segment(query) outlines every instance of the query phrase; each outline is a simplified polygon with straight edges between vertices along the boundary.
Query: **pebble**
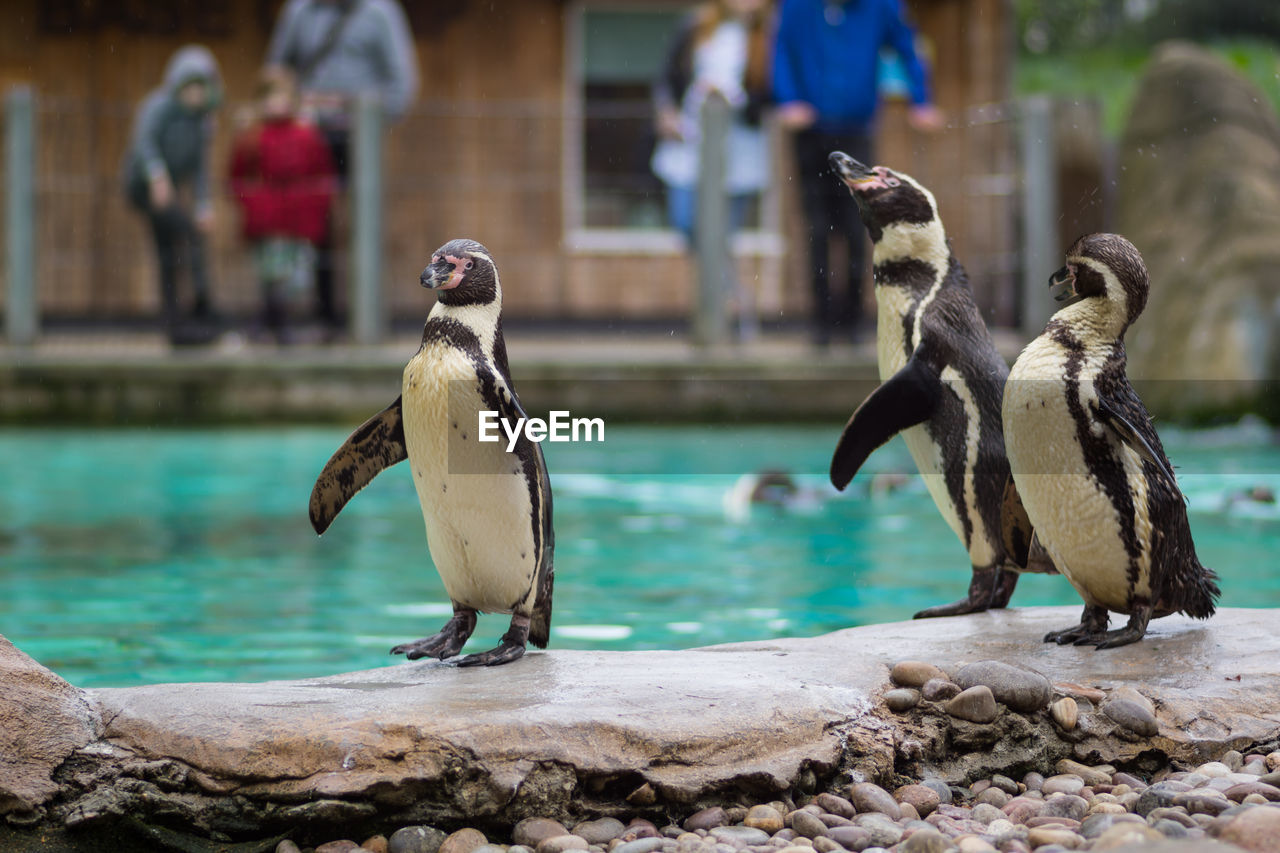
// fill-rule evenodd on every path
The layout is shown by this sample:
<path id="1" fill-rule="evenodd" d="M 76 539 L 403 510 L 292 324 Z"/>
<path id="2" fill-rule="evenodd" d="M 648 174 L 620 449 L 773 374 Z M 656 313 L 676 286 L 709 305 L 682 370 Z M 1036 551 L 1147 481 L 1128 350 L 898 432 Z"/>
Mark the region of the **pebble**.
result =
<path id="1" fill-rule="evenodd" d="M 523 845 L 536 849 L 543 840 L 553 837 L 568 834 L 568 830 L 561 822 L 546 818 L 532 817 L 519 821 L 512 829 L 512 839 L 515 844 Z"/>
<path id="2" fill-rule="evenodd" d="M 827 837 L 844 849 L 852 851 L 859 851 L 871 844 L 870 834 L 865 828 L 858 826 L 831 827 L 827 833 Z"/>
<path id="3" fill-rule="evenodd" d="M 1089 806 L 1088 801 L 1081 797 L 1069 794 L 1065 794 L 1047 798 L 1044 806 L 1039 813 L 1039 817 L 1049 817 L 1068 818 L 1074 821 L 1080 821 L 1086 816 Z"/>
<path id="4" fill-rule="evenodd" d="M 275 847 L 275 853 L 301 853 L 300 848 L 292 841 L 288 839 L 284 839 Z"/>
<path id="5" fill-rule="evenodd" d="M 938 794 L 940 804 L 950 804 L 953 800 L 953 794 L 950 786 L 941 780 L 933 779 L 921 781 L 921 784 L 929 788 Z"/>
<path id="6" fill-rule="evenodd" d="M 941 803 L 941 799 L 936 791 L 929 787 L 921 784 L 911 784 L 895 789 L 894 797 L 899 803 L 911 805 L 921 818 L 928 817 Z"/>
<path id="7" fill-rule="evenodd" d="M 902 713 L 913 708 L 920 702 L 921 692 L 912 688 L 899 688 L 886 691 L 883 697 L 887 707 L 894 713 Z"/>
<path id="8" fill-rule="evenodd" d="M 586 840 L 573 834 L 566 833 L 564 834 L 545 838 L 535 847 L 536 853 L 566 853 L 573 850 L 585 850 L 591 846 Z"/>
<path id="9" fill-rule="evenodd" d="M 989 660 L 969 664 L 958 670 L 953 681 L 965 690 L 981 684 L 989 688 L 997 701 L 1018 712 L 1027 713 L 1038 711 L 1048 706 L 1052 695 L 1052 687 L 1048 679 L 1037 673 L 999 661 Z"/>
<path id="10" fill-rule="evenodd" d="M 360 845 L 354 841 L 350 840 L 338 840 L 322 844 L 315 848 L 315 853 L 350 853 L 350 851 L 359 849 Z"/>
<path id="11" fill-rule="evenodd" d="M 1093 786 L 1110 784 L 1112 780 L 1111 774 L 1093 768 L 1070 759 L 1062 759 L 1054 766 L 1059 774 L 1070 774 L 1079 777 L 1085 785 Z"/>
<path id="12" fill-rule="evenodd" d="M 757 805 L 750 808 L 744 822 L 746 826 L 764 831 L 771 835 L 784 828 L 783 815 L 774 807 L 767 805 Z"/>
<path id="13" fill-rule="evenodd" d="M 681 824 L 685 830 L 694 831 L 699 829 L 707 830 L 724 825 L 727 821 L 727 815 L 724 808 L 719 806 L 715 806 L 700 810 L 689 817 Z"/>
<path id="14" fill-rule="evenodd" d="M 1165 838 L 1159 832 L 1144 824 L 1126 823 L 1119 823 L 1111 827 L 1097 837 L 1093 843 L 1092 850 L 1108 850 L 1155 841 L 1160 841 Z"/>
<path id="15" fill-rule="evenodd" d="M 581 822 L 573 827 L 572 834 L 583 838 L 591 844 L 602 845 L 622 835 L 627 827 L 619 820 L 611 817 L 606 817 L 595 820 Z"/>
<path id="16" fill-rule="evenodd" d="M 1084 843 L 1084 839 L 1073 831 L 1051 826 L 1041 826 L 1030 829 L 1028 833 L 1028 841 L 1033 848 L 1039 848 L 1045 845 L 1058 845 L 1069 850 L 1075 850 Z"/>
<path id="17" fill-rule="evenodd" d="M 1215 816 L 1226 810 L 1232 806 L 1232 802 L 1223 795 L 1210 789 L 1202 788 L 1176 794 L 1172 800 L 1172 806 L 1181 807 L 1191 814 L 1206 814 Z M 1162 809 L 1155 809 L 1148 813 L 1148 817 L 1153 813 Z"/>
<path id="18" fill-rule="evenodd" d="M 952 698 L 961 692 L 960 686 L 951 681 L 941 678 L 931 678 L 921 688 L 921 695 L 925 700 L 934 702 L 943 701 Z"/>
<path id="19" fill-rule="evenodd" d="M 864 782 L 855 784 L 850 787 L 848 798 L 860 813 L 870 812 L 881 813 L 895 820 L 901 819 L 901 810 L 897 803 L 889 793 L 879 786 L 872 783 Z"/>
<path id="20" fill-rule="evenodd" d="M 1057 682 L 1052 685 L 1054 691 L 1064 696 L 1087 701 L 1094 705 L 1099 704 L 1106 696 L 1105 692 L 1099 689 L 1068 682 Z"/>
<path id="21" fill-rule="evenodd" d="M 814 799 L 814 803 L 826 813 L 844 818 L 852 819 L 858 811 L 851 802 L 843 797 L 828 793 L 820 793 Z"/>
<path id="22" fill-rule="evenodd" d="M 769 844 L 770 834 L 760 829 L 737 825 L 739 826 L 723 826 L 714 828 L 709 832 L 709 836 L 720 842 L 729 844 L 736 848 L 757 845 Z"/>
<path id="23" fill-rule="evenodd" d="M 804 837 L 811 839 L 826 835 L 829 828 L 815 814 L 800 810 L 790 813 L 789 817 L 792 829 Z"/>
<path id="24" fill-rule="evenodd" d="M 1154 708 L 1150 701 L 1132 688 L 1122 687 L 1114 689 L 1101 704 L 1102 713 L 1122 727 L 1144 737 L 1154 736 L 1159 730 L 1154 714 Z"/>
<path id="25" fill-rule="evenodd" d="M 1079 713 L 1078 705 L 1075 699 L 1068 696 L 1054 701 L 1050 706 L 1050 714 L 1058 727 L 1065 731 L 1072 731 L 1077 727 Z"/>
<path id="26" fill-rule="evenodd" d="M 389 841 L 384 835 L 375 835 L 362 842 L 359 846 L 370 853 L 389 853 Z"/>
<path id="27" fill-rule="evenodd" d="M 976 723 L 988 723 L 995 720 L 999 711 L 992 691 L 987 685 L 976 685 L 964 690 L 945 704 L 945 709 L 948 714 L 954 717 Z"/>
<path id="28" fill-rule="evenodd" d="M 1164 781 L 1149 786 L 1139 795 L 1133 809 L 1136 813 L 1145 817 L 1154 808 L 1171 806 L 1175 804 L 1175 797 L 1179 794 L 1192 790 L 1191 786 L 1181 782 L 1173 781 Z"/>
<path id="29" fill-rule="evenodd" d="M 437 853 L 446 837 L 445 833 L 440 830 L 427 826 L 408 826 L 397 830 L 390 836 L 388 844 L 388 853 Z"/>
<path id="30" fill-rule="evenodd" d="M 1019 784 L 1010 778 L 1000 774 L 996 774 L 991 777 L 990 782 L 992 786 L 1011 796 L 1017 796 L 1020 791 Z M 1043 778 L 1036 774 L 1039 778 L 1037 789 L 1043 782 Z"/>
<path id="31" fill-rule="evenodd" d="M 658 837 L 647 837 L 625 842 L 624 842 L 612 848 L 611 853 L 655 853 L 663 848 L 666 839 Z"/>
<path id="32" fill-rule="evenodd" d="M 922 828 L 914 832 L 898 846 L 899 853 L 945 853 L 952 849 L 952 845 L 945 835 L 933 828 Z"/>
<path id="33" fill-rule="evenodd" d="M 1221 841 L 1235 844 L 1255 853 L 1273 853 L 1280 848 L 1280 808 L 1261 806 L 1254 806 L 1231 817 L 1216 837 Z"/>
<path id="34" fill-rule="evenodd" d="M 1041 791 L 1046 796 L 1057 793 L 1078 795 L 1085 786 L 1085 781 L 1075 774 L 1059 774 L 1047 778 L 1042 784 Z"/>
<path id="35" fill-rule="evenodd" d="M 1256 794 L 1271 802 L 1280 800 L 1280 788 L 1269 784 L 1259 781 L 1236 784 L 1224 792 L 1227 798 L 1236 802 L 1241 802 L 1251 794 Z"/>
<path id="36" fill-rule="evenodd" d="M 935 678 L 945 680 L 949 680 L 947 673 L 932 664 L 919 661 L 903 661 L 894 665 L 890 673 L 890 679 L 896 686 L 905 687 L 920 688 L 928 681 Z"/>
<path id="37" fill-rule="evenodd" d="M 437 853 L 473 853 L 478 848 L 488 843 L 484 834 L 474 828 L 464 828 L 453 833 L 444 838 Z"/>

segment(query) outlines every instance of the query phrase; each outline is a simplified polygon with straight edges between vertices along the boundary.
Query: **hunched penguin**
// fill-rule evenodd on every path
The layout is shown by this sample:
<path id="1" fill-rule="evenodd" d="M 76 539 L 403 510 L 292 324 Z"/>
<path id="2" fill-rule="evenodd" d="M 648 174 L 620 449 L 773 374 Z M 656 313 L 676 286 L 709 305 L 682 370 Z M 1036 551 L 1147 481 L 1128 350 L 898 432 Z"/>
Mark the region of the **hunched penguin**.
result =
<path id="1" fill-rule="evenodd" d="M 1195 551 L 1182 493 L 1147 411 L 1127 380 L 1124 333 L 1142 312 L 1148 297 L 1150 279 L 1140 253 L 1129 241 L 1115 234 L 1091 234 L 1078 239 L 1067 252 L 1066 265 L 1049 280 L 1061 307 L 1017 359 L 1005 388 L 1003 404 L 1004 433 L 1014 481 L 1035 533 L 1059 569 L 1086 602 L 1080 625 L 1047 634 L 1044 641 L 1110 648 L 1142 639 L 1150 619 L 1180 612 L 1201 620 L 1213 615 L 1219 591 L 1215 573 L 1201 564 Z M 1130 615 L 1126 627 L 1108 631 L 1109 611 Z"/>
<path id="2" fill-rule="evenodd" d="M 453 615 L 438 634 L 394 647 L 391 654 L 444 659 L 458 655 L 475 628 L 478 612 L 512 613 L 512 621 L 498 648 L 457 659 L 457 666 L 498 665 L 522 657 L 528 641 L 541 648 L 548 643 L 552 604 L 554 542 L 551 489 L 541 448 L 521 431 L 512 453 L 506 452 L 506 442 L 479 442 L 479 412 L 488 410 L 514 426 L 525 415 L 513 388 L 502 330 L 501 289 L 496 266 L 487 248 L 472 240 L 452 240 L 436 251 L 419 281 L 439 293 L 425 325 L 420 347 L 403 372 L 401 397 L 356 430 L 326 464 L 311 493 L 310 518 L 317 533 L 323 533 L 350 498 L 386 467 L 408 458 L 423 514 L 430 553 L 453 605 Z"/>
<path id="3" fill-rule="evenodd" d="M 924 609 L 915 618 L 954 615 L 1007 606 L 1021 570 L 1053 572 L 1043 561 L 1027 560 L 1033 536 L 1019 507 L 1005 508 L 1004 503 L 1017 500 L 1016 491 L 1007 489 L 1009 470 L 1000 423 L 1001 394 L 1008 371 L 977 309 L 965 272 L 952 252 L 932 194 L 912 178 L 882 166 L 868 167 L 840 151 L 830 154 L 831 167 L 852 193 L 873 244 L 873 266 L 877 305 L 877 358 L 882 383 L 856 410 L 845 427 L 831 460 L 830 479 L 842 491 L 871 452 L 900 431 L 942 516 L 967 549 L 973 569 L 968 595 L 957 602 Z M 1021 555 L 1010 554 L 1009 540 L 1022 543 Z"/>

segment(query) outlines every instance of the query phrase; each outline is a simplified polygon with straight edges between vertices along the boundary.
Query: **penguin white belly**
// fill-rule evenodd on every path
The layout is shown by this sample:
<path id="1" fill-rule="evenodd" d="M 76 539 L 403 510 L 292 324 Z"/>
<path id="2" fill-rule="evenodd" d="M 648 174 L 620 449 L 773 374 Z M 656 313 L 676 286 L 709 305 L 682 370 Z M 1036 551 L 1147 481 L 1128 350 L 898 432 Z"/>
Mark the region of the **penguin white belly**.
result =
<path id="1" fill-rule="evenodd" d="M 1067 404 L 1066 352 L 1056 344 L 1041 337 L 1028 346 L 1011 371 L 1006 387 L 1002 412 L 1007 453 L 1017 488 L 1039 538 L 1058 568 L 1087 603 L 1125 613 L 1132 594 L 1149 595 L 1149 555 L 1150 525 L 1147 521 L 1146 485 L 1139 456 L 1123 447 L 1127 479 L 1137 509 L 1139 541 L 1142 545 L 1141 576 L 1136 587 L 1130 589 L 1128 575 L 1129 557 L 1121 535 L 1122 523 L 1116 507 L 1089 469 L 1076 430 L 1076 420 Z M 1090 413 L 1091 383 L 1081 383 L 1081 404 Z M 1103 427 L 1094 420 L 1093 427 L 1101 437 Z"/>
<path id="2" fill-rule="evenodd" d="M 402 409 L 407 452 L 424 517 L 430 554 L 451 599 L 484 612 L 509 613 L 533 601 L 536 558 L 529 487 L 518 459 L 505 451 L 505 438 L 493 443 L 477 441 L 478 411 L 489 408 L 479 394 L 474 366 L 465 353 L 443 344 L 428 344 L 406 366 L 403 379 Z"/>

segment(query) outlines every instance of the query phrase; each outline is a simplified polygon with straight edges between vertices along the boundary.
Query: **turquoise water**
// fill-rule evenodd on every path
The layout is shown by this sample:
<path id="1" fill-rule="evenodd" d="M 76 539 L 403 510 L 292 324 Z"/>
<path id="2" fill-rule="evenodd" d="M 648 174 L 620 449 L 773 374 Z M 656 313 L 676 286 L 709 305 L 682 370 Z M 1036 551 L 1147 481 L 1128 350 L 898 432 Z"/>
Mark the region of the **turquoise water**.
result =
<path id="1" fill-rule="evenodd" d="M 407 465 L 388 470 L 350 504 L 323 539 L 313 535 L 305 510 L 314 477 L 347 432 L 334 427 L 263 430 L 0 431 L 0 634 L 81 687 L 177 681 L 256 680 L 313 676 L 394 663 L 389 647 L 436 631 L 450 611 L 427 552 L 420 514 Z M 887 473 L 914 470 L 900 440 L 877 452 L 844 496 L 824 483 L 835 428 L 609 428 L 605 444 L 544 445 L 553 479 L 557 541 L 553 647 L 621 649 L 689 647 L 729 641 L 811 635 L 854 625 L 904 619 L 920 608 L 958 598 L 968 586 L 967 559 L 916 477 L 891 490 Z M 1264 429 L 1248 426 L 1213 432 L 1164 432 L 1188 498 L 1201 559 L 1223 575 L 1224 605 L 1280 607 L 1280 576 L 1273 559 L 1280 542 L 1280 510 L 1273 504 L 1230 501 L 1230 495 L 1262 484 L 1280 493 L 1280 452 Z M 742 515 L 726 509 L 726 497 L 741 473 L 771 466 L 793 471 L 806 495 L 789 510 L 755 507 Z M 1063 579 L 1028 576 L 1021 580 L 1014 605 L 1079 603 Z M 507 626 L 507 616 L 484 616 L 468 650 L 490 648 Z"/>

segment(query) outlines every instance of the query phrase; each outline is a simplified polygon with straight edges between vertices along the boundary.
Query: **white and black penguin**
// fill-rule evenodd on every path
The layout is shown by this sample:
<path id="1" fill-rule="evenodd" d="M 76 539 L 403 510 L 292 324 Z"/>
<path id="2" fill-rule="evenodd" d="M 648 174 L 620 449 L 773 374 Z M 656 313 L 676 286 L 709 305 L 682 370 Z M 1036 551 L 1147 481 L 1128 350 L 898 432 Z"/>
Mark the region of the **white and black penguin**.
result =
<path id="1" fill-rule="evenodd" d="M 1014 481 L 1037 537 L 1086 604 L 1080 625 L 1047 634 L 1045 641 L 1109 648 L 1142 639 L 1150 619 L 1180 612 L 1201 620 L 1213 615 L 1219 590 L 1214 572 L 1202 566 L 1194 550 L 1184 499 L 1149 415 L 1127 379 L 1124 333 L 1143 311 L 1148 297 L 1149 277 L 1140 253 L 1129 241 L 1115 234 L 1091 234 L 1077 240 L 1067 252 L 1066 265 L 1049 280 L 1058 301 L 1065 303 L 1016 360 L 1004 392 L 1003 425 Z M 1130 615 L 1127 626 L 1108 632 L 1109 611 Z"/>
<path id="2" fill-rule="evenodd" d="M 457 659 L 457 666 L 497 665 L 519 659 L 530 641 L 540 648 L 548 643 L 552 607 L 553 559 L 552 495 L 541 447 L 521 433 L 513 450 L 507 453 L 506 442 L 479 442 L 479 413 L 491 411 L 512 425 L 525 416 L 513 388 L 502 330 L 501 291 L 496 265 L 485 247 L 471 240 L 452 240 L 436 251 L 419 281 L 439 294 L 425 324 L 420 348 L 404 369 L 401 397 L 357 429 L 327 463 L 312 491 L 309 514 L 316 532 L 322 534 L 350 498 L 385 468 L 408 458 L 421 505 L 431 557 L 452 602 L 454 613 L 438 634 L 392 648 L 392 654 L 443 659 L 458 655 L 474 630 L 478 612 L 513 614 L 510 627 L 497 648 Z"/>
<path id="3" fill-rule="evenodd" d="M 1000 421 L 1001 396 L 1008 371 L 979 312 L 965 273 L 952 252 L 932 194 L 912 178 L 882 166 L 869 167 L 842 153 L 830 154 L 832 169 L 851 191 L 873 244 L 873 270 L 878 311 L 877 352 L 881 384 L 856 410 L 845 427 L 831 461 L 830 481 L 843 490 L 872 451 L 900 432 L 939 511 L 969 553 L 973 573 L 967 597 L 953 603 L 931 607 L 914 615 L 918 618 L 952 615 L 1006 607 L 1013 593 L 1019 571 L 1027 569 L 1026 556 L 1017 567 L 1008 552 L 1002 518 L 1022 520 L 1013 532 L 1028 548 L 1032 538 L 1021 513 L 1002 511 L 1009 474 Z M 1051 566 L 1033 563 L 1033 571 L 1053 571 Z"/>

